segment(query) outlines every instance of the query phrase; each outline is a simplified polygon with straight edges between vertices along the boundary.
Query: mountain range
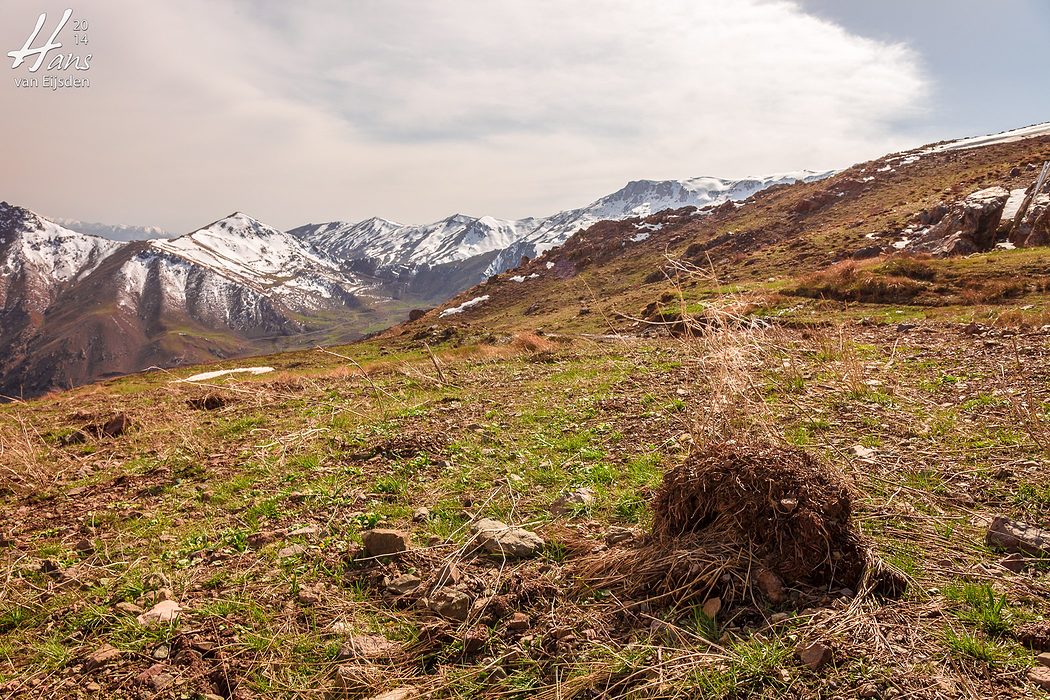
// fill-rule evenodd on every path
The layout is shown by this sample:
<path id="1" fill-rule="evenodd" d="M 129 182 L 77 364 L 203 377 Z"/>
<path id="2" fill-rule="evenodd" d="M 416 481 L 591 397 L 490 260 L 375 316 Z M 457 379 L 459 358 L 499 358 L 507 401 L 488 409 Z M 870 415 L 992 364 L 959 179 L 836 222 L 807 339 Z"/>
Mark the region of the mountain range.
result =
<path id="1" fill-rule="evenodd" d="M 413 308 L 432 306 L 485 279 L 550 250 L 598 221 L 643 217 L 660 210 L 693 207 L 701 209 L 729 201 L 741 201 L 768 187 L 824 178 L 833 172 L 800 171 L 734 181 L 709 177 L 666 181 L 638 180 L 586 206 L 543 217 L 510 220 L 456 214 L 429 225 L 406 225 L 375 217 L 358 222 L 308 224 L 283 232 L 238 211 L 186 235 L 121 242 L 69 228 L 74 227 L 124 237 L 131 231 L 163 231 L 50 220 L 16 205 L 0 202 L 0 348 L 0 395 L 25 397 L 128 372 L 322 343 L 350 341 L 404 319 Z"/>

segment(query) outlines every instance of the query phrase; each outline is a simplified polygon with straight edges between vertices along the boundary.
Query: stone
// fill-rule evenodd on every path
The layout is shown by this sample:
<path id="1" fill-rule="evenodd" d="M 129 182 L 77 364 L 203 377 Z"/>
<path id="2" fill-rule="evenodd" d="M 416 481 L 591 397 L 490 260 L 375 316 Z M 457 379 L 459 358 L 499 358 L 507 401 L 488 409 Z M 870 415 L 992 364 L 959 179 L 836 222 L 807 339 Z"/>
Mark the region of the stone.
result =
<path id="1" fill-rule="evenodd" d="M 986 535 L 986 542 L 989 546 L 1001 548 L 1009 552 L 1016 552 L 1036 557 L 1043 557 L 1050 556 L 1050 531 L 1025 523 L 1014 521 L 1002 516 L 997 516 L 992 521 L 988 528 Z"/>
<path id="2" fill-rule="evenodd" d="M 371 697 L 367 700 L 409 700 L 420 695 L 419 690 L 414 687 L 408 686 L 402 686 Z"/>
<path id="3" fill-rule="evenodd" d="M 468 655 L 474 655 L 483 648 L 488 641 L 488 628 L 483 625 L 475 625 L 466 631 L 463 635 L 461 640 L 464 653 Z"/>
<path id="4" fill-rule="evenodd" d="M 277 534 L 271 530 L 264 530 L 248 536 L 248 544 L 253 549 L 259 549 L 277 539 Z"/>
<path id="5" fill-rule="evenodd" d="M 401 652 L 401 646 L 379 635 L 363 634 L 356 634 L 348 637 L 339 650 L 339 660 L 355 659 L 372 661 L 393 658 Z"/>
<path id="6" fill-rule="evenodd" d="M 123 653 L 110 644 L 103 644 L 85 658 L 84 665 L 84 671 L 90 671 L 99 668 L 119 658 Z"/>
<path id="7" fill-rule="evenodd" d="M 396 555 L 407 550 L 410 538 L 408 534 L 398 530 L 390 529 L 375 529 L 362 532 L 362 539 L 366 551 L 371 557 Z"/>
<path id="8" fill-rule="evenodd" d="M 123 601 L 116 604 L 113 609 L 123 613 L 137 616 L 143 612 L 143 608 L 133 603 L 127 601 Z"/>
<path id="9" fill-rule="evenodd" d="M 721 608 L 721 601 L 719 597 L 713 597 L 706 600 L 703 605 L 702 608 L 704 615 L 711 619 L 715 619 Z"/>
<path id="10" fill-rule="evenodd" d="M 390 592 L 399 595 L 406 595 L 418 589 L 421 584 L 422 580 L 419 576 L 408 574 L 404 574 L 385 581 L 385 587 Z"/>
<path id="11" fill-rule="evenodd" d="M 1028 679 L 1035 685 L 1045 691 L 1050 691 L 1050 668 L 1043 666 L 1036 666 L 1029 670 L 1028 675 Z"/>
<path id="12" fill-rule="evenodd" d="M 464 621 L 468 616 L 473 601 L 467 593 L 456 588 L 446 587 L 437 590 L 432 593 L 427 604 L 428 608 L 442 617 L 457 621 Z"/>
<path id="13" fill-rule="evenodd" d="M 611 546 L 632 540 L 636 537 L 635 531 L 631 528 L 619 526 L 610 526 L 606 532 L 605 539 L 606 544 Z"/>
<path id="14" fill-rule="evenodd" d="M 540 553 L 545 544 L 543 539 L 535 533 L 525 529 L 510 526 L 500 521 L 492 519 L 481 519 L 472 524 L 471 528 L 479 543 L 488 553 L 508 558 L 527 558 L 535 556 Z"/>
<path id="15" fill-rule="evenodd" d="M 170 647 L 167 645 L 160 645 L 154 650 L 152 655 L 155 659 L 159 660 L 163 660 L 168 658 L 170 654 Z"/>
<path id="16" fill-rule="evenodd" d="M 773 624 L 778 624 L 787 621 L 791 617 L 790 613 L 784 612 L 779 612 L 772 614 L 769 621 Z"/>
<path id="17" fill-rule="evenodd" d="M 1035 197 L 1030 204 L 1023 217 L 1010 233 L 1009 239 L 1018 248 L 1038 246 L 1045 246 L 1050 244 L 1050 194 L 1043 193 Z"/>
<path id="18" fill-rule="evenodd" d="M 287 533 L 286 537 L 309 537 L 317 535 L 318 531 L 317 527 L 313 525 L 308 525 L 293 530 Z"/>
<path id="19" fill-rule="evenodd" d="M 1026 565 L 1027 560 L 1024 556 L 1017 552 L 1013 552 L 999 562 L 999 565 L 1014 573 L 1021 573 Z"/>
<path id="20" fill-rule="evenodd" d="M 877 686 L 872 683 L 866 683 L 858 688 L 857 697 L 869 699 L 872 698 L 878 698 L 880 694 Z"/>
<path id="21" fill-rule="evenodd" d="M 90 554 L 94 552 L 94 546 L 91 540 L 87 538 L 82 538 L 75 544 L 75 551 L 82 556 Z"/>
<path id="22" fill-rule="evenodd" d="M 527 614 L 520 612 L 516 612 L 507 620 L 507 629 L 513 632 L 522 632 L 527 630 L 530 626 L 530 620 Z"/>
<path id="23" fill-rule="evenodd" d="M 756 583 L 763 594 L 771 603 L 775 605 L 784 601 L 785 595 L 783 582 L 777 574 L 768 569 L 762 568 L 756 572 Z"/>
<path id="24" fill-rule="evenodd" d="M 307 551 L 305 547 L 296 544 L 287 546 L 278 551 L 278 558 L 285 559 L 296 557 L 302 555 Z"/>
<path id="25" fill-rule="evenodd" d="M 585 487 L 564 493 L 555 501 L 550 506 L 550 512 L 556 515 L 561 515 L 585 508 L 594 502 L 594 490 Z"/>
<path id="26" fill-rule="evenodd" d="M 319 604 L 321 600 L 320 595 L 316 590 L 305 588 L 299 590 L 296 597 L 298 603 L 305 606 L 313 606 Z"/>
<path id="27" fill-rule="evenodd" d="M 1050 652 L 1044 652 L 1036 655 L 1035 660 L 1037 666 L 1050 667 Z"/>
<path id="28" fill-rule="evenodd" d="M 795 648 L 795 653 L 798 659 L 806 666 L 812 670 L 816 671 L 832 661 L 833 657 L 833 652 L 828 646 L 820 642 L 813 642 L 806 644 L 801 644 Z"/>
<path id="29" fill-rule="evenodd" d="M 911 244 L 910 249 L 933 254 L 939 256 L 962 255 L 989 250 L 995 245 L 995 237 L 1009 193 L 1005 188 L 997 186 L 976 191 L 946 208 L 938 220 L 930 222 L 930 227 Z"/>
<path id="30" fill-rule="evenodd" d="M 419 507 L 414 513 L 412 518 L 413 522 L 419 523 L 423 523 L 429 521 L 430 517 L 430 510 L 425 507 Z"/>
<path id="31" fill-rule="evenodd" d="M 140 625 L 163 624 L 174 622 L 181 615 L 182 609 L 176 601 L 170 600 L 161 600 L 149 610 L 139 615 L 136 619 Z"/>

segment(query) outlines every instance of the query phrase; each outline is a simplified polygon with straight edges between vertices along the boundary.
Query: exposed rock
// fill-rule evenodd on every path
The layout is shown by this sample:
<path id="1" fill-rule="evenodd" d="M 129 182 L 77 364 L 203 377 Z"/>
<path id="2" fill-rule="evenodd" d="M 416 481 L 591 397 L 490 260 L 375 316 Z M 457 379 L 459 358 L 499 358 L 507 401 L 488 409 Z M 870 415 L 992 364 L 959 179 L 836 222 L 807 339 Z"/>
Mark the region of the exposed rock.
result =
<path id="1" fill-rule="evenodd" d="M 350 636 L 341 647 L 339 653 L 339 659 L 344 660 L 350 659 L 369 660 L 389 659 L 398 655 L 401 651 L 400 645 L 379 635 L 360 634 Z"/>
<path id="2" fill-rule="evenodd" d="M 514 632 L 522 632 L 527 630 L 531 625 L 529 618 L 525 613 L 519 612 L 515 612 L 509 619 L 507 623 L 507 629 Z"/>
<path id="3" fill-rule="evenodd" d="M 1050 194 L 1041 194 L 1033 199 L 1023 217 L 1014 230 L 1010 234 L 1010 241 L 1017 247 L 1029 247 L 1050 245 Z"/>
<path id="4" fill-rule="evenodd" d="M 999 565 L 1014 573 L 1021 573 L 1025 566 L 1027 560 L 1024 556 L 1017 552 L 1013 552 L 999 562 Z"/>
<path id="5" fill-rule="evenodd" d="M 421 585 L 421 577 L 410 574 L 404 574 L 395 578 L 386 580 L 385 585 L 386 589 L 392 593 L 399 595 L 404 595 L 415 591 Z"/>
<path id="6" fill-rule="evenodd" d="M 595 497 L 592 489 L 585 487 L 561 495 L 550 507 L 550 511 L 556 515 L 562 515 L 590 505 L 593 503 Z"/>
<path id="7" fill-rule="evenodd" d="M 785 597 L 783 581 L 777 574 L 770 570 L 765 568 L 760 568 L 756 574 L 756 584 L 766 598 L 773 604 L 778 604 L 784 601 Z"/>
<path id="8" fill-rule="evenodd" d="M 1043 666 L 1036 666 L 1029 670 L 1028 675 L 1028 679 L 1034 684 L 1043 690 L 1050 691 L 1050 668 Z"/>
<path id="9" fill-rule="evenodd" d="M 935 220 L 930 215 L 932 226 L 912 244 L 911 249 L 942 256 L 962 255 L 991 249 L 995 243 L 995 237 L 1009 193 L 1004 187 L 991 187 L 973 193 L 952 205 L 940 218 Z"/>
<path id="10" fill-rule="evenodd" d="M 635 531 L 630 528 L 619 526 L 610 526 L 606 532 L 605 543 L 611 546 L 634 539 L 636 535 Z"/>
<path id="11" fill-rule="evenodd" d="M 156 623 L 163 624 L 174 622 L 180 616 L 182 609 L 176 601 L 172 600 L 161 600 L 148 611 L 141 614 L 136 618 L 140 625 L 148 625 Z"/>
<path id="12" fill-rule="evenodd" d="M 265 530 L 249 535 L 248 540 L 249 546 L 254 549 L 259 549 L 268 544 L 276 540 L 277 534 L 271 530 Z"/>
<path id="13" fill-rule="evenodd" d="M 721 609 L 721 599 L 718 597 L 712 597 L 705 601 L 702 607 L 702 611 L 709 619 L 715 619 Z"/>
<path id="14" fill-rule="evenodd" d="M 371 556 L 387 556 L 397 554 L 407 550 L 410 536 L 402 531 L 391 529 L 375 529 L 362 532 L 362 539 L 366 552 Z"/>
<path id="15" fill-rule="evenodd" d="M 307 525 L 288 532 L 286 537 L 311 537 L 317 535 L 318 531 L 317 527 L 313 525 Z"/>
<path id="16" fill-rule="evenodd" d="M 469 655 L 473 655 L 482 649 L 488 641 L 489 636 L 488 632 L 488 628 L 483 625 L 475 625 L 465 632 L 461 640 L 463 648 L 464 654 Z"/>
<path id="17" fill-rule="evenodd" d="M 797 647 L 795 652 L 800 661 L 812 670 L 818 670 L 827 664 L 830 663 L 833 657 L 833 652 L 829 647 L 820 642 L 813 642 L 808 644 L 802 644 Z"/>
<path id="18" fill-rule="evenodd" d="M 525 558 L 537 555 L 544 547 L 544 541 L 538 534 L 522 528 L 513 527 L 495 519 L 482 519 L 472 524 L 471 528 L 481 546 L 489 553 L 509 558 Z"/>
<path id="19" fill-rule="evenodd" d="M 467 618 L 473 601 L 467 593 L 459 589 L 450 587 L 445 587 L 432 592 L 428 602 L 428 607 L 437 614 L 449 619 L 461 622 Z"/>
<path id="20" fill-rule="evenodd" d="M 367 700 L 409 700 L 419 695 L 419 691 L 415 687 L 403 686 L 371 697 Z"/>
<path id="21" fill-rule="evenodd" d="M 420 523 L 427 522 L 430 518 L 430 510 L 425 507 L 419 507 L 414 513 L 412 518 L 413 522 Z"/>
<path id="22" fill-rule="evenodd" d="M 113 661 L 121 656 L 121 652 L 110 644 L 104 644 L 87 656 L 84 662 L 84 671 L 90 671 L 99 668 Z"/>
<path id="23" fill-rule="evenodd" d="M 1036 557 L 1050 556 L 1050 531 L 1028 524 L 1014 521 L 1002 516 L 996 516 L 989 526 L 986 535 L 986 542 L 989 546 L 1001 548 L 1011 552 L 1018 552 Z"/>
<path id="24" fill-rule="evenodd" d="M 126 601 L 118 602 L 114 607 L 114 609 L 125 614 L 138 615 L 143 613 L 143 608 L 133 603 Z"/>
<path id="25" fill-rule="evenodd" d="M 878 245 L 869 245 L 861 248 L 853 252 L 850 256 L 852 260 L 863 260 L 877 257 L 883 253 L 882 247 Z"/>
<path id="26" fill-rule="evenodd" d="M 278 557 L 282 559 L 286 559 L 302 555 L 307 551 L 302 545 L 294 544 L 295 545 L 290 545 L 283 548 L 278 552 Z"/>
<path id="27" fill-rule="evenodd" d="M 1035 661 L 1038 666 L 1050 667 L 1050 652 L 1044 652 L 1039 654 L 1035 656 Z"/>

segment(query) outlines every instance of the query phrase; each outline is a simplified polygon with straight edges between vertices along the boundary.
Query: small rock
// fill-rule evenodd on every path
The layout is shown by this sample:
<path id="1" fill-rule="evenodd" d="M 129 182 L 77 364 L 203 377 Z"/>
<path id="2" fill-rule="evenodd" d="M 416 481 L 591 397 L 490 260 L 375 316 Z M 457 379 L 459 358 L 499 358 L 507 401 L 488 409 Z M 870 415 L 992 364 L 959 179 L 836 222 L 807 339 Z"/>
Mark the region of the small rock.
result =
<path id="1" fill-rule="evenodd" d="M 277 536 L 275 532 L 271 530 L 265 530 L 253 534 L 248 537 L 248 543 L 251 548 L 255 549 L 259 549 L 268 544 L 276 540 Z"/>
<path id="2" fill-rule="evenodd" d="M 99 668 L 107 664 L 121 656 L 121 652 L 110 644 L 104 644 L 87 656 L 84 662 L 84 671 L 90 671 Z"/>
<path id="3" fill-rule="evenodd" d="M 468 655 L 474 655 L 483 648 L 488 640 L 488 628 L 483 625 L 475 625 L 465 632 L 461 640 L 464 653 Z"/>
<path id="4" fill-rule="evenodd" d="M 167 645 L 159 645 L 154 651 L 152 655 L 155 659 L 159 660 L 163 660 L 168 658 L 170 654 L 170 647 Z"/>
<path id="5" fill-rule="evenodd" d="M 796 655 L 803 664 L 815 671 L 830 663 L 833 657 L 833 652 L 829 647 L 819 642 L 799 645 L 795 651 Z"/>
<path id="6" fill-rule="evenodd" d="M 446 618 L 457 621 L 462 621 L 467 618 L 472 604 L 471 597 L 463 591 L 455 588 L 445 587 L 437 590 L 431 595 L 428 604 L 429 609 Z"/>
<path id="7" fill-rule="evenodd" d="M 770 618 L 771 624 L 778 624 L 782 622 L 787 621 L 792 616 L 786 612 L 778 612 L 773 614 Z"/>
<path id="8" fill-rule="evenodd" d="M 379 635 L 363 634 L 357 634 L 349 637 L 340 648 L 339 659 L 344 660 L 350 659 L 369 660 L 389 659 L 398 655 L 401 650 L 401 646 Z"/>
<path id="9" fill-rule="evenodd" d="M 430 510 L 425 507 L 419 507 L 414 513 L 412 518 L 413 522 L 419 523 L 423 523 L 429 521 L 430 517 Z"/>
<path id="10" fill-rule="evenodd" d="M 876 451 L 872 448 L 860 445 L 856 445 L 851 448 L 851 450 L 855 456 L 861 459 L 869 459 L 873 457 Z"/>
<path id="11" fill-rule="evenodd" d="M 305 606 L 313 606 L 319 604 L 322 599 L 317 591 L 310 589 L 300 589 L 296 596 L 298 603 Z"/>
<path id="12" fill-rule="evenodd" d="M 410 537 L 407 533 L 391 529 L 374 529 L 362 532 L 362 539 L 366 552 L 372 557 L 393 555 L 407 550 Z"/>
<path id="13" fill-rule="evenodd" d="M 94 546 L 90 539 L 86 538 L 82 538 L 75 544 L 75 551 L 81 555 L 87 555 L 94 552 Z"/>
<path id="14" fill-rule="evenodd" d="M 290 545 L 279 550 L 278 557 L 282 559 L 286 559 L 296 557 L 302 555 L 307 551 L 305 547 L 297 544 L 293 545 Z"/>
<path id="15" fill-rule="evenodd" d="M 871 683 L 867 683 L 859 687 L 856 695 L 860 698 L 878 698 L 880 694 L 877 686 Z"/>
<path id="16" fill-rule="evenodd" d="M 1050 556 L 1050 531 L 1025 523 L 1013 521 L 1003 516 L 996 516 L 988 528 L 986 535 L 986 541 L 989 546 L 998 547 L 1010 552 L 1017 552 L 1037 557 Z"/>
<path id="17" fill-rule="evenodd" d="M 712 597 L 705 601 L 702 608 L 704 614 L 711 619 L 715 619 L 721 608 L 721 601 L 719 597 Z"/>
<path id="18" fill-rule="evenodd" d="M 298 528 L 287 533 L 286 537 L 309 537 L 317 535 L 318 531 L 317 527 L 313 525 L 309 525 Z"/>
<path id="19" fill-rule="evenodd" d="M 387 580 L 385 584 L 386 589 L 392 593 L 399 595 L 405 595 L 418 589 L 422 581 L 420 577 L 410 574 L 404 574 L 395 578 Z"/>
<path id="20" fill-rule="evenodd" d="M 1050 667 L 1050 652 L 1044 652 L 1036 655 L 1035 659 L 1036 665 L 1046 667 Z"/>
<path id="21" fill-rule="evenodd" d="M 169 687 L 173 684 L 175 679 L 171 674 L 165 673 L 158 673 L 149 679 L 149 684 L 152 689 L 159 692 Z"/>
<path id="22" fill-rule="evenodd" d="M 101 685 L 95 682 L 89 682 L 84 685 L 85 690 L 90 693 L 95 693 L 101 691 Z"/>
<path id="23" fill-rule="evenodd" d="M 635 535 L 635 531 L 631 528 L 619 526 L 610 526 L 607 531 L 605 537 L 605 543 L 611 546 L 634 539 Z"/>
<path id="24" fill-rule="evenodd" d="M 756 582 L 760 590 L 770 602 L 775 605 L 784 601 L 785 597 L 783 582 L 778 575 L 768 569 L 762 568 L 757 571 L 756 578 Z"/>
<path id="25" fill-rule="evenodd" d="M 369 698 L 368 700 L 409 700 L 419 696 L 419 691 L 414 687 L 406 686 L 402 686 Z"/>
<path id="26" fill-rule="evenodd" d="M 1033 684 L 1046 691 L 1050 691 L 1050 668 L 1043 666 L 1037 666 L 1029 670 L 1028 674 L 1028 678 Z"/>
<path id="27" fill-rule="evenodd" d="M 594 502 L 595 497 L 592 489 L 584 487 L 562 495 L 551 505 L 550 510 L 554 515 L 563 515 L 588 506 Z"/>
<path id="28" fill-rule="evenodd" d="M 520 612 L 516 612 L 507 620 L 507 629 L 513 632 L 522 632 L 527 630 L 530 626 L 530 618 L 524 613 Z"/>
<path id="29" fill-rule="evenodd" d="M 471 528 L 483 548 L 489 553 L 507 558 L 525 558 L 536 556 L 544 547 L 544 541 L 538 534 L 522 528 L 513 527 L 495 519 L 482 519 L 472 524 Z"/>
<path id="30" fill-rule="evenodd" d="M 182 609 L 176 601 L 170 600 L 161 600 L 148 611 L 141 614 L 136 618 L 140 625 L 148 625 L 156 623 L 164 624 L 173 622 L 180 616 Z"/>
<path id="31" fill-rule="evenodd" d="M 1017 552 L 1013 552 L 999 562 L 999 565 L 1014 573 L 1022 573 L 1027 561 L 1024 556 Z"/>
<path id="32" fill-rule="evenodd" d="M 117 611 L 137 616 L 143 612 L 143 608 L 133 603 L 125 601 L 123 601 L 116 604 L 114 607 Z"/>

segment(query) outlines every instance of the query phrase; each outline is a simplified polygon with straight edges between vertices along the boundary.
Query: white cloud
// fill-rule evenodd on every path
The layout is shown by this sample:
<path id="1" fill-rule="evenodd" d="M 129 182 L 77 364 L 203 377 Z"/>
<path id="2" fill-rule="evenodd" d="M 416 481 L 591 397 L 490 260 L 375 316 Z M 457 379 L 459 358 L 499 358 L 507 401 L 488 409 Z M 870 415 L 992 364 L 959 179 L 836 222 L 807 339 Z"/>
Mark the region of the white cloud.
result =
<path id="1" fill-rule="evenodd" d="M 0 104 L 10 131 L 28 135 L 12 141 L 9 161 L 27 165 L 0 173 L 2 197 L 78 219 L 152 223 L 182 231 L 239 208 L 284 227 L 311 220 L 379 215 L 406 221 L 431 220 L 455 211 L 502 216 L 540 215 L 584 203 L 633 179 L 760 173 L 777 170 L 840 166 L 912 143 L 894 125 L 919 114 L 927 88 L 914 51 L 849 34 L 840 27 L 807 15 L 794 3 L 751 0 L 664 0 L 656 5 L 620 0 L 474 2 L 470 0 L 283 3 L 189 0 L 177 3 L 82 2 L 76 11 L 91 18 L 93 59 L 90 90 L 68 95 L 0 88 Z M 38 11 L 35 4 L 18 2 L 0 7 L 0 46 L 20 47 Z"/>

